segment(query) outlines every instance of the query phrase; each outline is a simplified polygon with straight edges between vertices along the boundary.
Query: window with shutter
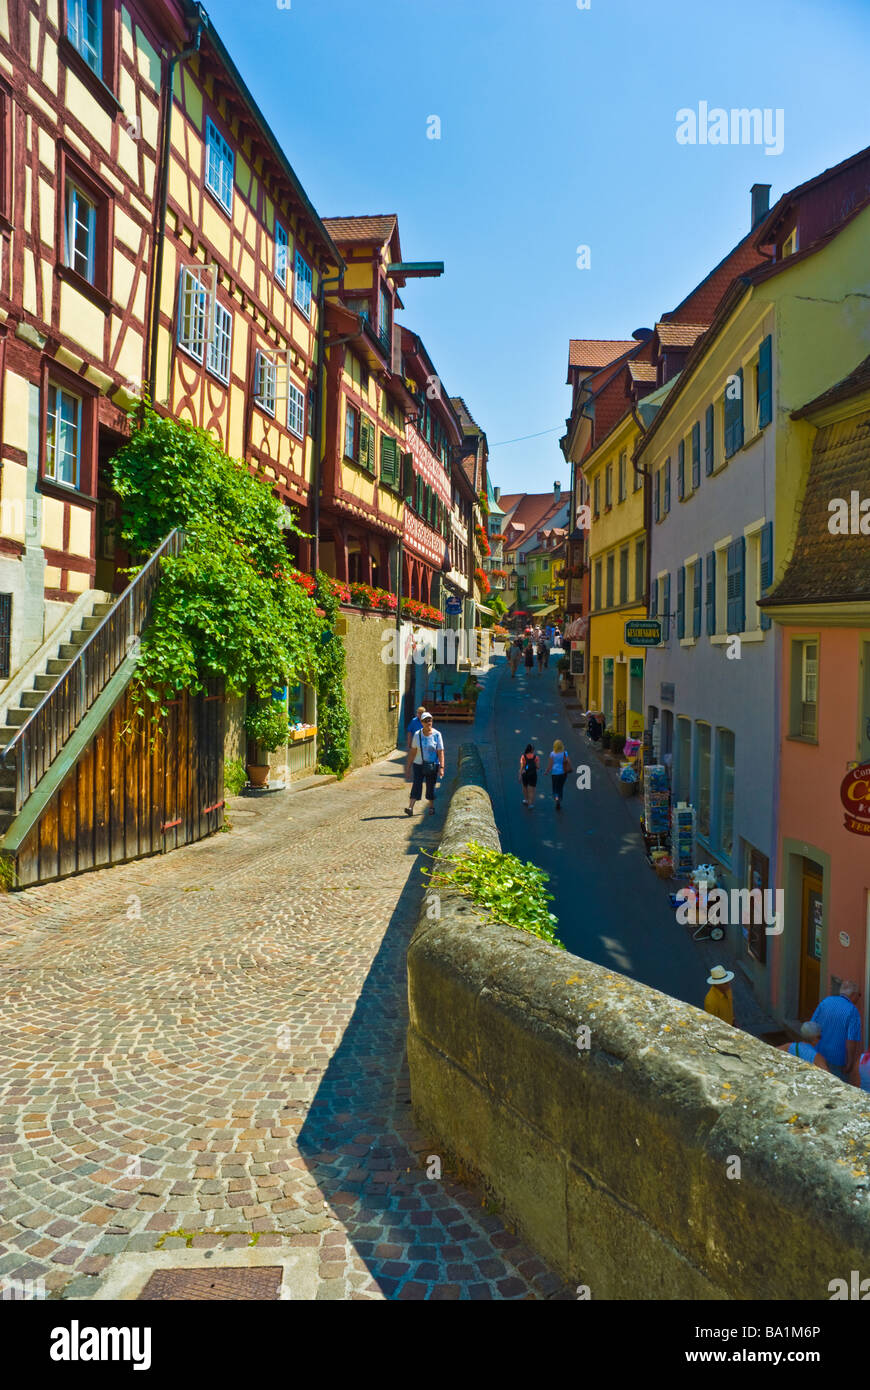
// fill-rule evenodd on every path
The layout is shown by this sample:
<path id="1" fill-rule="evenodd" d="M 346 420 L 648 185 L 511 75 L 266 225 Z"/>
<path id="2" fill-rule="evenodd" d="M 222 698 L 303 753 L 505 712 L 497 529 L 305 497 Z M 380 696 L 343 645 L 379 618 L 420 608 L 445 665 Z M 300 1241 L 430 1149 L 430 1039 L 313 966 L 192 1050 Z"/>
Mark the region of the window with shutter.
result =
<path id="1" fill-rule="evenodd" d="M 669 640 L 670 636 L 670 617 L 671 590 L 670 573 L 664 576 L 662 583 L 662 637 L 664 641 Z"/>
<path id="2" fill-rule="evenodd" d="M 677 481 L 678 497 L 681 501 L 685 496 L 685 448 L 684 441 L 680 440 L 678 445 L 677 466 Z"/>
<path id="3" fill-rule="evenodd" d="M 396 441 L 389 436 L 382 433 L 381 438 L 380 465 L 380 477 L 381 483 L 392 488 L 396 486 L 396 462 L 397 450 Z"/>
<path id="4" fill-rule="evenodd" d="M 762 597 L 766 592 L 773 581 L 773 523 L 768 521 L 761 531 L 760 544 L 761 553 L 760 566 L 760 584 Z M 765 631 L 771 627 L 772 619 L 762 610 L 761 617 L 761 626 Z"/>
<path id="5" fill-rule="evenodd" d="M 651 619 L 655 619 L 658 614 L 658 598 L 659 582 L 658 578 L 652 578 L 650 586 L 649 615 Z"/>
<path id="6" fill-rule="evenodd" d="M 694 564 L 693 577 L 693 635 L 696 639 L 701 635 L 702 621 L 701 613 L 702 605 L 702 563 L 699 558 Z"/>
<path id="7" fill-rule="evenodd" d="M 654 476 L 654 518 L 657 523 L 661 518 L 661 470 L 657 470 Z"/>
<path id="8" fill-rule="evenodd" d="M 696 422 L 692 425 L 691 445 L 692 449 L 691 476 L 691 483 L 693 491 L 699 487 L 700 483 L 700 422 Z"/>
<path id="9" fill-rule="evenodd" d="M 635 559 L 635 590 L 634 595 L 636 603 L 641 600 L 645 591 L 646 584 L 645 563 L 645 542 L 643 537 L 636 542 Z"/>
<path id="10" fill-rule="evenodd" d="M 714 407 L 711 403 L 707 408 L 705 416 L 705 471 L 707 475 L 712 474 L 715 462 L 714 443 L 715 413 Z"/>
<path id="11" fill-rule="evenodd" d="M 664 516 L 669 513 L 671 504 L 671 460 L 669 456 L 665 461 L 664 470 L 663 505 L 662 508 Z"/>
<path id="12" fill-rule="evenodd" d="M 741 536 L 729 545 L 727 553 L 727 587 L 726 591 L 727 613 L 727 632 L 732 635 L 742 633 L 744 629 L 744 579 L 745 557 L 745 538 Z"/>
<path id="13" fill-rule="evenodd" d="M 716 606 L 715 602 L 716 586 L 716 554 L 714 550 L 707 554 L 706 561 L 706 630 L 708 635 L 714 635 L 716 631 Z"/>
<path id="14" fill-rule="evenodd" d="M 685 636 L 685 583 L 686 573 L 685 566 L 680 566 L 677 571 L 677 600 L 676 619 L 677 639 L 682 640 Z"/>
<path id="15" fill-rule="evenodd" d="M 595 477 L 593 488 L 593 500 L 594 498 L 593 508 L 594 516 L 598 516 L 600 512 L 600 475 Z"/>
<path id="16" fill-rule="evenodd" d="M 758 418 L 758 428 L 762 429 L 771 422 L 772 416 L 772 341 L 769 334 L 762 342 L 759 349 L 756 380 L 757 384 Z"/>
<path id="17" fill-rule="evenodd" d="M 729 384 L 724 397 L 725 427 L 725 455 L 728 459 L 741 448 L 744 442 L 743 419 L 743 371 L 741 367 L 736 374 L 737 382 L 736 390 L 733 384 Z"/>

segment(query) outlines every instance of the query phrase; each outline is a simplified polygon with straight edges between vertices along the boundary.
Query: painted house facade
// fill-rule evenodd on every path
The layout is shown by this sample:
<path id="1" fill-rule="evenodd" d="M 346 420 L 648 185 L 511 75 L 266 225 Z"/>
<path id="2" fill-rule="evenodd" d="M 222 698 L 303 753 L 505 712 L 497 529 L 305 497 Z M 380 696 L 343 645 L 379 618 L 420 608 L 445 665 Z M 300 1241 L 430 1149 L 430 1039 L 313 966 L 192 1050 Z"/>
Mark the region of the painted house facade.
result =
<path id="1" fill-rule="evenodd" d="M 463 439 L 461 424 L 449 398 L 440 388 L 440 380 L 420 338 L 403 325 L 402 331 L 403 373 L 416 403 L 416 412 L 406 423 L 406 439 L 410 460 L 409 480 L 406 484 L 403 538 L 403 595 L 443 610 L 442 578 L 449 568 L 448 558 L 452 503 L 452 458 L 457 454 Z"/>
<path id="2" fill-rule="evenodd" d="M 799 253 L 781 254 L 735 280 L 709 330 L 688 354 L 686 366 L 635 452 L 651 486 L 649 615 L 663 622 L 663 644 L 647 653 L 645 699 L 647 720 L 659 723 L 662 755 L 672 766 L 672 797 L 695 805 L 697 821 L 697 859 L 716 863 L 728 887 L 781 888 L 783 868 L 778 848 L 776 818 L 781 724 L 775 693 L 783 677 L 779 643 L 758 603 L 773 581 L 792 532 L 801 478 L 790 413 L 852 366 L 867 349 L 867 315 L 857 309 L 870 284 L 866 253 L 870 209 L 853 210 L 839 227 L 829 227 Z M 780 936 L 732 922 L 730 939 L 760 997 L 771 1001 L 782 942 Z M 757 230 L 758 247 L 769 244 L 776 208 Z M 825 349 L 807 354 L 808 340 Z"/>
<path id="3" fill-rule="evenodd" d="M 802 494 L 796 531 L 780 576 L 763 605 L 783 643 L 779 718 L 782 733 L 779 778 L 778 855 L 784 892 L 784 931 L 773 995 L 780 1014 L 795 1021 L 809 1017 L 821 993 L 835 992 L 841 980 L 852 979 L 860 985 L 865 1038 L 870 1032 L 870 689 L 870 355 L 841 381 L 793 413 L 793 448 L 801 454 Z"/>

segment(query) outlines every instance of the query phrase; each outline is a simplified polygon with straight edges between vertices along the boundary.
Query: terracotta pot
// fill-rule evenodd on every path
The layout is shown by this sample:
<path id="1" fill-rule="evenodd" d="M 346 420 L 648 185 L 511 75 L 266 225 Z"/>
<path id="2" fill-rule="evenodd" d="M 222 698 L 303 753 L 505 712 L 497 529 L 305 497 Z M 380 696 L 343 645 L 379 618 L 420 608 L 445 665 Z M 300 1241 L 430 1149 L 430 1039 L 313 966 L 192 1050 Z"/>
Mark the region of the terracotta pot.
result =
<path id="1" fill-rule="evenodd" d="M 270 767 L 267 765 L 247 764 L 246 768 L 248 779 L 252 787 L 259 788 L 265 788 L 269 780 Z"/>

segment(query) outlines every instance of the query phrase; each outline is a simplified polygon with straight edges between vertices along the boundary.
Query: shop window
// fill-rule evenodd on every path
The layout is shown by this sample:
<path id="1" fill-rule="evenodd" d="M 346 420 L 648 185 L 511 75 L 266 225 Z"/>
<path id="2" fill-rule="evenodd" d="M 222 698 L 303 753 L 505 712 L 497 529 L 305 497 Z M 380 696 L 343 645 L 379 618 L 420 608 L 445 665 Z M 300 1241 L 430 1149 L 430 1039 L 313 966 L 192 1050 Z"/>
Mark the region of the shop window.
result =
<path id="1" fill-rule="evenodd" d="M 697 830 L 700 835 L 709 840 L 711 829 L 711 725 L 698 721 L 696 725 L 695 747 L 696 751 L 696 798 Z"/>
<path id="2" fill-rule="evenodd" d="M 734 812 L 734 780 L 735 736 L 733 732 L 720 727 L 717 731 L 716 769 L 717 811 L 716 817 L 718 846 L 723 857 L 731 861 L 733 848 Z"/>

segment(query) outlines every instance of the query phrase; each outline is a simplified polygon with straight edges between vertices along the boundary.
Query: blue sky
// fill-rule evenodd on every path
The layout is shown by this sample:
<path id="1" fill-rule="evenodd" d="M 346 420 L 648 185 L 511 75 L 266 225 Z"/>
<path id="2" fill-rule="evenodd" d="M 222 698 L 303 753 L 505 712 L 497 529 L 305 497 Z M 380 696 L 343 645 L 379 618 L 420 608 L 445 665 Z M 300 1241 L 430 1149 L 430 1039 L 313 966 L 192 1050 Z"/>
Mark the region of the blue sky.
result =
<path id="1" fill-rule="evenodd" d="M 568 337 L 627 337 L 677 304 L 749 229 L 751 184 L 772 183 L 771 199 L 870 143 L 867 109 L 870 0 L 591 0 L 584 11 L 572 0 L 296 0 L 285 10 L 274 0 L 210 0 L 208 12 L 321 216 L 396 212 L 405 260 L 444 260 L 444 277 L 407 284 L 403 320 L 421 335 L 449 393 L 462 396 L 490 439 L 492 479 L 506 491 L 543 490 L 569 475 L 557 443 L 570 403 L 565 381 Z M 767 156 L 762 145 L 679 145 L 675 112 L 703 101 L 712 106 L 783 109 L 783 153 Z M 427 119 L 440 117 L 441 140 L 427 139 Z M 579 245 L 590 247 L 590 269 L 576 267 Z M 524 443 L 501 443 L 551 430 Z"/>

